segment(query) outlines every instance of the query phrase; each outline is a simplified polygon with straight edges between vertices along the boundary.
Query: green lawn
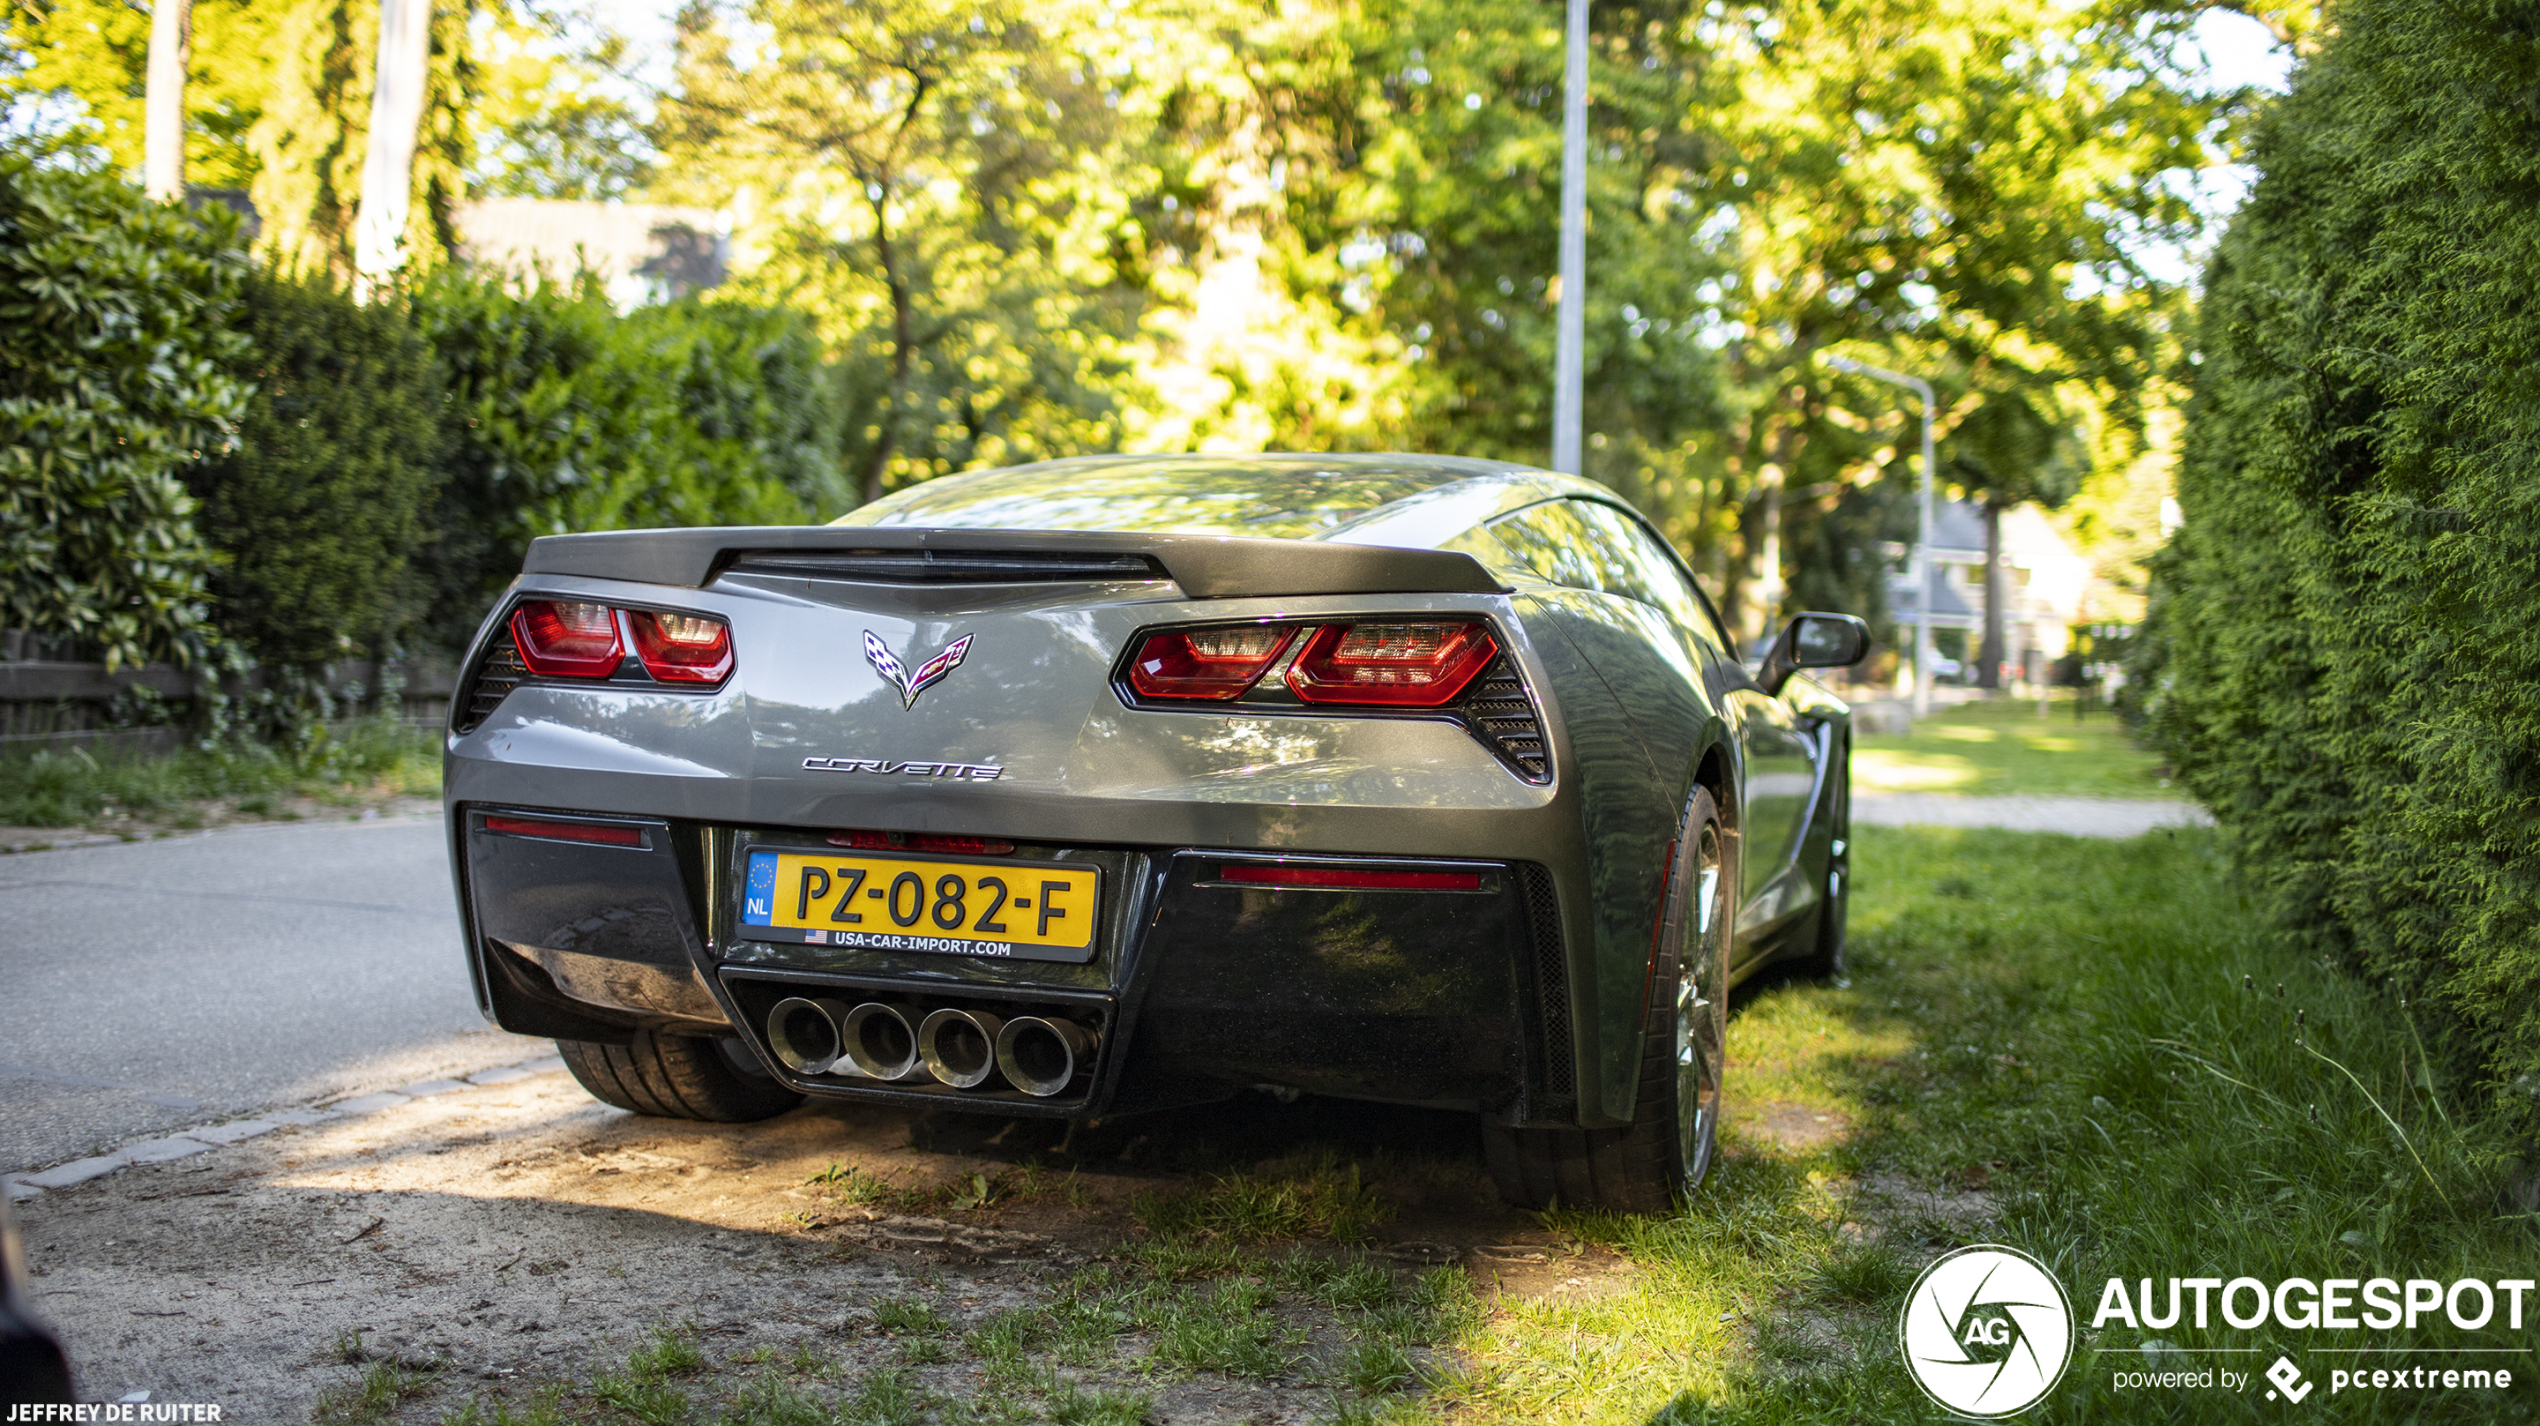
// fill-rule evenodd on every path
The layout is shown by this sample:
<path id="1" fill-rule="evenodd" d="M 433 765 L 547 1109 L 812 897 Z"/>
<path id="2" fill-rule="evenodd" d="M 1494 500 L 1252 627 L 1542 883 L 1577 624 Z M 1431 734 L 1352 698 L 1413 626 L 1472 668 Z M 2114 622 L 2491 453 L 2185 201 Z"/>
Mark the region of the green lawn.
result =
<path id="1" fill-rule="evenodd" d="M 1687 1214 L 1669 1220 L 1558 1214 L 1578 1236 L 1616 1246 L 1644 1269 L 1636 1289 L 1590 1305 L 1544 1301 L 1503 1312 L 1460 1340 L 1471 1366 L 1437 1398 L 1496 1420 L 1841 1422 L 1949 1419 L 1922 1399 L 1895 1358 L 1895 1318 L 1913 1274 L 1943 1250 L 1971 1240 L 2009 1242 L 2050 1263 L 2074 1299 L 2084 1335 L 2068 1376 L 2024 1421 L 2245 1421 L 2264 1414 L 2263 1392 L 2118 1392 L 2112 1372 L 2148 1365 L 2141 1345 L 2262 1348 L 2259 1356 L 2165 1358 L 2261 1371 L 2285 1350 L 2321 1385 L 2304 1419 L 2528 1419 L 2533 1395 L 2328 1396 L 2326 1372 L 2357 1358 L 2302 1355 L 2317 1345 L 2535 1347 L 2540 1333 L 2368 1332 L 2329 1333 L 2087 1330 L 2108 1277 L 2502 1278 L 2540 1276 L 2540 1238 L 2531 1216 L 2501 1207 L 2515 1147 L 2481 1117 L 2481 1088 L 2425 1046 L 2409 1014 L 2349 978 L 2272 940 L 2226 884 L 2211 832 L 2186 831 L 2115 843 L 2009 833 L 1861 828 L 1850 984 L 1774 984 L 1742 1003 L 1731 1025 L 1732 1091 L 1746 1112 L 1734 1153 Z M 1799 1149 L 1757 1131 L 1772 1118 L 1830 1125 L 1827 1141 Z"/>
<path id="2" fill-rule="evenodd" d="M 2033 700 L 1959 704 L 1917 722 L 1911 736 L 1862 736 L 1857 739 L 1853 762 L 1854 787 L 1866 791 L 2168 798 L 2185 795 L 2170 784 L 2159 757 L 2132 745 L 2115 715 L 2102 711 L 2076 721 L 2069 700 L 2051 704 L 2052 712 L 2042 719 Z"/>

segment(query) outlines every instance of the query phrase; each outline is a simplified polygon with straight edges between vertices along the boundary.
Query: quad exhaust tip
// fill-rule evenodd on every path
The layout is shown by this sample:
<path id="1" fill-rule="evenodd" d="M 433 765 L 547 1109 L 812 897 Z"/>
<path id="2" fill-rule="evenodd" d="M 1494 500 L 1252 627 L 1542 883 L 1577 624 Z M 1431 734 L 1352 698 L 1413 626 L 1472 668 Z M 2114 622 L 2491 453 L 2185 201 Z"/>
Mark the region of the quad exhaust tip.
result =
<path id="1" fill-rule="evenodd" d="M 1074 1078 L 1080 1063 L 1089 1059 L 1095 1040 L 1092 1034 L 1072 1022 L 1027 1015 L 1006 1021 L 995 1039 L 996 1065 L 1011 1085 L 1035 1097 L 1048 1098 L 1063 1093 Z"/>
<path id="2" fill-rule="evenodd" d="M 839 1019 L 848 1013 L 848 1007 L 836 1000 L 789 997 L 778 1002 L 767 1015 L 766 1032 L 770 1049 L 785 1067 L 804 1076 L 829 1073 L 838 1062 L 844 1047 L 839 1030 Z"/>
<path id="3" fill-rule="evenodd" d="M 1089 1068 L 1098 1036 L 1069 1020 L 1040 1016 L 1002 1017 L 986 1010 L 945 1007 L 932 1010 L 912 1028 L 909 1011 L 881 1001 L 849 1005 L 831 998 L 786 997 L 770 1008 L 764 1023 L 769 1050 L 789 1071 L 806 1077 L 840 1073 L 891 1083 L 928 1077 L 957 1090 L 981 1089 L 1001 1074 L 1010 1086 L 1037 1098 L 1064 1094 L 1081 1069 Z"/>
<path id="4" fill-rule="evenodd" d="M 877 1080 L 894 1081 L 912 1078 L 921 1072 L 916 1033 L 900 1009 L 880 1002 L 867 1002 L 856 1006 L 838 1021 L 843 1059 L 855 1072 Z"/>
<path id="5" fill-rule="evenodd" d="M 957 1089 L 974 1089 L 986 1083 L 996 1071 L 996 1043 L 1004 1020 L 993 1013 L 941 1007 L 925 1016 L 917 1032 L 917 1052 L 927 1071 L 938 1081 Z"/>

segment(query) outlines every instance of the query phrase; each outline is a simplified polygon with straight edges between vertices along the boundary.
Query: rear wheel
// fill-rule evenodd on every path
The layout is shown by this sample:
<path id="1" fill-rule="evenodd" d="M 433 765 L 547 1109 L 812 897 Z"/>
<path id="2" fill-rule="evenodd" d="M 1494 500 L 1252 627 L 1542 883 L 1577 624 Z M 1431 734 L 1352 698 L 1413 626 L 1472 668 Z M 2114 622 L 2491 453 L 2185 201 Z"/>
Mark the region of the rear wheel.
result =
<path id="1" fill-rule="evenodd" d="M 568 1069 L 589 1093 L 605 1103 L 640 1114 L 715 1122 L 750 1122 L 774 1117 L 800 1105 L 802 1097 L 755 1068 L 743 1069 L 724 1045 L 714 1038 L 663 1035 L 639 1030 L 629 1046 L 565 1040 L 555 1041 Z"/>
<path id="2" fill-rule="evenodd" d="M 1484 1125 L 1486 1159 L 1502 1196 L 1517 1207 L 1544 1208 L 1560 1205 L 1645 1213 L 1667 1212 L 1700 1184 L 1714 1150 L 1721 1108 L 1729 957 L 1735 886 L 1734 849 L 1708 791 L 1696 791 L 1671 859 L 1642 1036 L 1642 1056 L 1633 1123 L 1614 1129 L 1513 1129 Z"/>

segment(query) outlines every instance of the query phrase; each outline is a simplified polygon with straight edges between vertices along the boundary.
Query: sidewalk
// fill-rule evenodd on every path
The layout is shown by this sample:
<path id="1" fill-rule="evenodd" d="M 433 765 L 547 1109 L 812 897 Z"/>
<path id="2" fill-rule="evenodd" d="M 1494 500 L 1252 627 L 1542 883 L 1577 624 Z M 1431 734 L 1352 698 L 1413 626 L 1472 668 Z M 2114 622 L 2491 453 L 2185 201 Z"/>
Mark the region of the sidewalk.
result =
<path id="1" fill-rule="evenodd" d="M 2162 829 L 2213 826 L 2211 814 L 2195 803 L 2162 800 L 2032 796 L 1968 796 L 1940 793 L 1855 791 L 1852 800 L 1852 821 L 1863 825 L 1983 828 L 2123 839 Z"/>

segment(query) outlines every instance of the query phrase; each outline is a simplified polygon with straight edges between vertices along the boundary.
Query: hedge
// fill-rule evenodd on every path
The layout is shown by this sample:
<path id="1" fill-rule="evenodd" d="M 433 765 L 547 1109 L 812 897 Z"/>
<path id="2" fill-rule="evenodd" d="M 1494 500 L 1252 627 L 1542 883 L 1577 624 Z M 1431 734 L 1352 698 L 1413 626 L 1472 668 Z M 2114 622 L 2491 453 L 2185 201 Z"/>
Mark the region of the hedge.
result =
<path id="1" fill-rule="evenodd" d="M 543 534 L 632 527 L 799 522 L 840 513 L 851 504 L 840 468 L 837 388 L 809 319 L 799 313 L 692 299 L 619 315 L 594 283 L 532 285 L 525 290 L 494 275 L 445 268 L 413 292 L 413 320 L 436 356 L 446 402 L 430 628 L 436 642 L 459 644 L 519 568 L 529 540 Z"/>
<path id="2" fill-rule="evenodd" d="M 312 673 L 327 663 L 381 647 L 398 636 L 417 611 L 411 559 L 424 538 L 425 518 L 439 486 L 440 392 L 432 356 L 398 302 L 360 305 L 323 279 L 306 283 L 259 273 L 247 286 L 241 326 L 250 353 L 240 372 L 254 388 L 235 446 L 185 472 L 200 503 L 199 528 L 228 558 L 213 582 L 219 627 L 256 662 L 277 669 Z"/>
<path id="3" fill-rule="evenodd" d="M 196 214 L 150 202 L 130 183 L 74 156 L 0 150 L 0 626 L 76 641 L 111 663 L 197 658 L 207 650 L 206 580 L 216 559 L 196 529 L 179 468 L 225 441 L 249 394 L 234 372 L 245 345 L 230 323 L 249 264 L 235 217 L 222 208 Z"/>
<path id="4" fill-rule="evenodd" d="M 2348 0 L 2254 137 L 2260 180 L 2217 251 L 2208 276 L 2179 491 L 2185 526 L 2156 567 L 2152 636 L 2142 641 L 2149 729 L 2225 827 L 2235 856 L 2287 930 L 2392 983 L 2411 1005 L 2462 1031 L 2506 1103 L 2540 1124 L 2540 302 L 2540 23 L 2525 6 Z"/>

